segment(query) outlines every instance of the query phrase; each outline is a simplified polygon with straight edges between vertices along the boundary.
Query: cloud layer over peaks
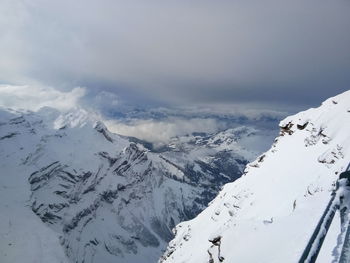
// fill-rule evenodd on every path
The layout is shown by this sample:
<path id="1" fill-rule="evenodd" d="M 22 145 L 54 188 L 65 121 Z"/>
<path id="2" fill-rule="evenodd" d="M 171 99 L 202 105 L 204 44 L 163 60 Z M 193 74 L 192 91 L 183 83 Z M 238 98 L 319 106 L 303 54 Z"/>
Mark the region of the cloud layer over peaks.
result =
<path id="1" fill-rule="evenodd" d="M 0 29 L 1 33 L 0 50 L 0 82 L 5 83 L 27 84 L 31 81 L 39 81 L 49 86 L 64 87 L 83 86 L 93 92 L 100 89 L 141 100 L 145 99 L 188 104 L 195 102 L 282 102 L 288 104 L 317 104 L 326 98 L 349 88 L 350 84 L 350 2 L 345 0 L 293 0 L 268 0 L 264 1 L 222 0 L 137 1 L 107 0 L 98 1 L 88 0 L 63 1 L 29 0 L 2 0 L 0 4 Z"/>
<path id="2" fill-rule="evenodd" d="M 70 91 L 66 92 L 61 91 L 51 88 L 45 87 L 47 88 L 32 86 L 20 86 L 4 85 L 0 85 L 0 106 L 5 108 L 20 109 L 36 111 L 43 107 L 48 106 L 59 110 L 66 111 L 78 107 L 80 103 L 80 99 L 84 97 L 85 93 L 85 89 L 79 87 L 75 88 Z"/>

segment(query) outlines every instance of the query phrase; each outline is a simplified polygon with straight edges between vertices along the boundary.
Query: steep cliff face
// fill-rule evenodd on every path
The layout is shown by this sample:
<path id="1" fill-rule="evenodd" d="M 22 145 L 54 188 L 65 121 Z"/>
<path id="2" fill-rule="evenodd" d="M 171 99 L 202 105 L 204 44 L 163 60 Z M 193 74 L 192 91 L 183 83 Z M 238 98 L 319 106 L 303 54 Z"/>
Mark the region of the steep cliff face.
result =
<path id="1" fill-rule="evenodd" d="M 170 151 L 160 153 L 152 152 L 137 143 L 132 143 L 126 138 L 110 133 L 99 119 L 79 108 L 65 115 L 50 108 L 45 108 L 36 113 L 1 110 L 0 142 L 1 188 L 1 209 L 6 212 L 1 214 L 1 229 L 6 237 L 1 240 L 1 262 L 21 261 L 25 258 L 27 262 L 66 262 L 156 262 L 173 236 L 172 230 L 179 222 L 191 219 L 206 207 L 208 203 L 217 193 L 222 185 L 239 177 L 247 161 L 254 153 L 236 143 L 242 133 L 253 135 L 253 131 L 245 129 L 207 136 L 201 145 L 188 143 L 189 151 L 179 151 L 177 146 Z M 21 241 L 24 232 L 27 237 L 27 241 Z M 33 244 L 27 249 L 23 243 Z"/>
<path id="2" fill-rule="evenodd" d="M 297 262 L 327 204 L 339 173 L 345 170 L 350 160 L 350 90 L 326 101 L 318 108 L 308 110 L 287 118 L 280 123 L 281 131 L 270 150 L 260 156 L 253 162 L 248 165 L 242 177 L 234 182 L 227 184 L 219 194 L 204 211 L 192 220 L 181 223 L 176 227 L 176 237 L 170 243 L 166 252 L 160 261 L 173 263 L 188 262 L 264 262 L 269 263 L 276 262 Z M 321 262 L 331 262 L 339 254 L 336 247 L 337 243 L 337 235 L 340 225 L 335 223 L 326 239 L 320 255 Z"/>

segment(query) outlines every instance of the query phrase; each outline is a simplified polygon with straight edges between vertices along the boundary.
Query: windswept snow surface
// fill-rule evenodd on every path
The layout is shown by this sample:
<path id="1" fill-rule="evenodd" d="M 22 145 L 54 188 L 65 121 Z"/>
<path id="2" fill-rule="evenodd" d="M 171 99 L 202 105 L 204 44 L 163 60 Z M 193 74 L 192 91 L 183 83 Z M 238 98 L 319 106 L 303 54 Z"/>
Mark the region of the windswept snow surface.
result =
<path id="1" fill-rule="evenodd" d="M 175 239 L 171 241 L 161 261 L 165 263 L 231 262 L 250 263 L 293 263 L 298 261 L 327 204 L 339 173 L 345 170 L 350 160 L 350 90 L 335 97 L 328 99 L 318 108 L 308 110 L 287 118 L 280 123 L 281 132 L 270 149 L 247 166 L 244 176 L 232 183 L 226 184 L 224 188 L 205 210 L 192 220 L 177 225 Z M 330 235 L 325 244 L 330 251 L 321 251 L 319 262 L 326 262 L 335 257 L 332 253 L 337 244 L 330 245 L 335 239 L 335 232 L 340 228 L 335 225 L 331 230 Z"/>

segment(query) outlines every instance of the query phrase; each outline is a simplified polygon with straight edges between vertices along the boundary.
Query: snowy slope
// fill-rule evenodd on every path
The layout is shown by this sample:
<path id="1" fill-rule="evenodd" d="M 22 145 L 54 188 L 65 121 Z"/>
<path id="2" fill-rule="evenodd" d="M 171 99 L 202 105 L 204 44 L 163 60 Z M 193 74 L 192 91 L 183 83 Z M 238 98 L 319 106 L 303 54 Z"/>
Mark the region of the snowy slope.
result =
<path id="1" fill-rule="evenodd" d="M 0 246 L 0 262 L 156 262 L 173 236 L 172 229 L 178 223 L 192 218 L 205 208 L 207 204 L 217 193 L 222 185 L 237 178 L 242 172 L 247 161 L 255 153 L 243 147 L 246 142 L 239 146 L 236 141 L 241 137 L 254 137 L 255 131 L 248 129 L 230 131 L 209 136 L 198 145 L 192 145 L 187 152 L 171 151 L 159 153 L 151 152 L 139 144 L 133 143 L 126 138 L 110 133 L 97 116 L 79 108 L 64 114 L 51 108 L 43 108 L 38 112 L 28 112 L 0 109 L 0 232 L 2 236 Z M 221 167 L 220 158 L 224 155 L 231 160 L 230 165 L 225 168 Z"/>
<path id="2" fill-rule="evenodd" d="M 67 262 L 64 251 L 60 246 L 56 233 L 45 226 L 37 216 L 32 211 L 30 207 L 30 189 L 27 182 L 28 174 L 36 168 L 29 168 L 22 165 L 23 157 L 30 152 L 25 150 L 23 146 L 27 148 L 34 147 L 33 141 L 21 140 L 16 140 L 16 145 L 8 144 L 9 141 L 20 133 L 19 129 L 11 130 L 6 129 L 7 123 L 17 126 L 22 120 L 17 112 L 0 111 L 0 176 L 1 180 L 0 191 L 0 262 L 26 262 L 30 263 L 43 262 Z"/>
<path id="3" fill-rule="evenodd" d="M 263 140 L 271 143 L 276 135 L 276 131 L 259 130 L 249 126 L 240 126 L 240 127 L 229 129 L 214 133 L 196 133 L 172 138 L 167 148 L 160 152 L 160 155 L 183 169 L 189 180 L 201 185 L 205 185 L 209 188 L 217 189 L 213 192 L 217 193 L 223 184 L 231 182 L 235 180 L 241 176 L 247 163 L 255 159 L 263 151 L 262 149 L 266 150 L 268 146 L 263 147 L 263 143 L 256 143 Z M 209 198 L 209 202 L 217 195 L 215 194 Z"/>
<path id="4" fill-rule="evenodd" d="M 330 194 L 339 173 L 345 170 L 350 160 L 350 90 L 326 101 L 318 108 L 308 110 L 287 118 L 280 123 L 281 133 L 269 151 L 259 157 L 247 166 L 244 176 L 232 183 L 227 184 L 220 193 L 211 203 L 209 207 L 192 220 L 181 223 L 176 227 L 176 237 L 170 243 L 166 252 L 160 262 L 182 263 L 201 262 L 280 263 L 297 262 L 330 198 Z M 330 262 L 331 251 L 322 251 L 319 262 Z M 331 233 L 334 241 L 334 229 Z"/>

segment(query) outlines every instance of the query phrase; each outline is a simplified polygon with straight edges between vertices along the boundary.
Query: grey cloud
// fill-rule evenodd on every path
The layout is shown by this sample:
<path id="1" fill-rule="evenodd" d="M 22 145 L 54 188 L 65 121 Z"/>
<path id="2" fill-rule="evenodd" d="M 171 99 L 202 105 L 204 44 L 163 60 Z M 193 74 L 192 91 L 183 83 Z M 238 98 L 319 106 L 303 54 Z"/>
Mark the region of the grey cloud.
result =
<path id="1" fill-rule="evenodd" d="M 350 85 L 350 2 L 343 0 L 330 1 L 326 0 L 295 1 L 279 0 L 252 1 L 231 0 L 147 1 L 93 0 L 55 1 L 3 0 L 0 4 L 0 29 L 2 33 L 0 44 L 0 80 L 4 82 L 23 84 L 33 81 L 37 81 L 63 88 L 84 85 L 93 92 L 106 86 L 109 92 L 123 93 L 156 100 L 179 103 L 232 101 L 259 102 L 281 102 L 293 104 L 316 104 L 327 97 L 348 89 Z"/>

